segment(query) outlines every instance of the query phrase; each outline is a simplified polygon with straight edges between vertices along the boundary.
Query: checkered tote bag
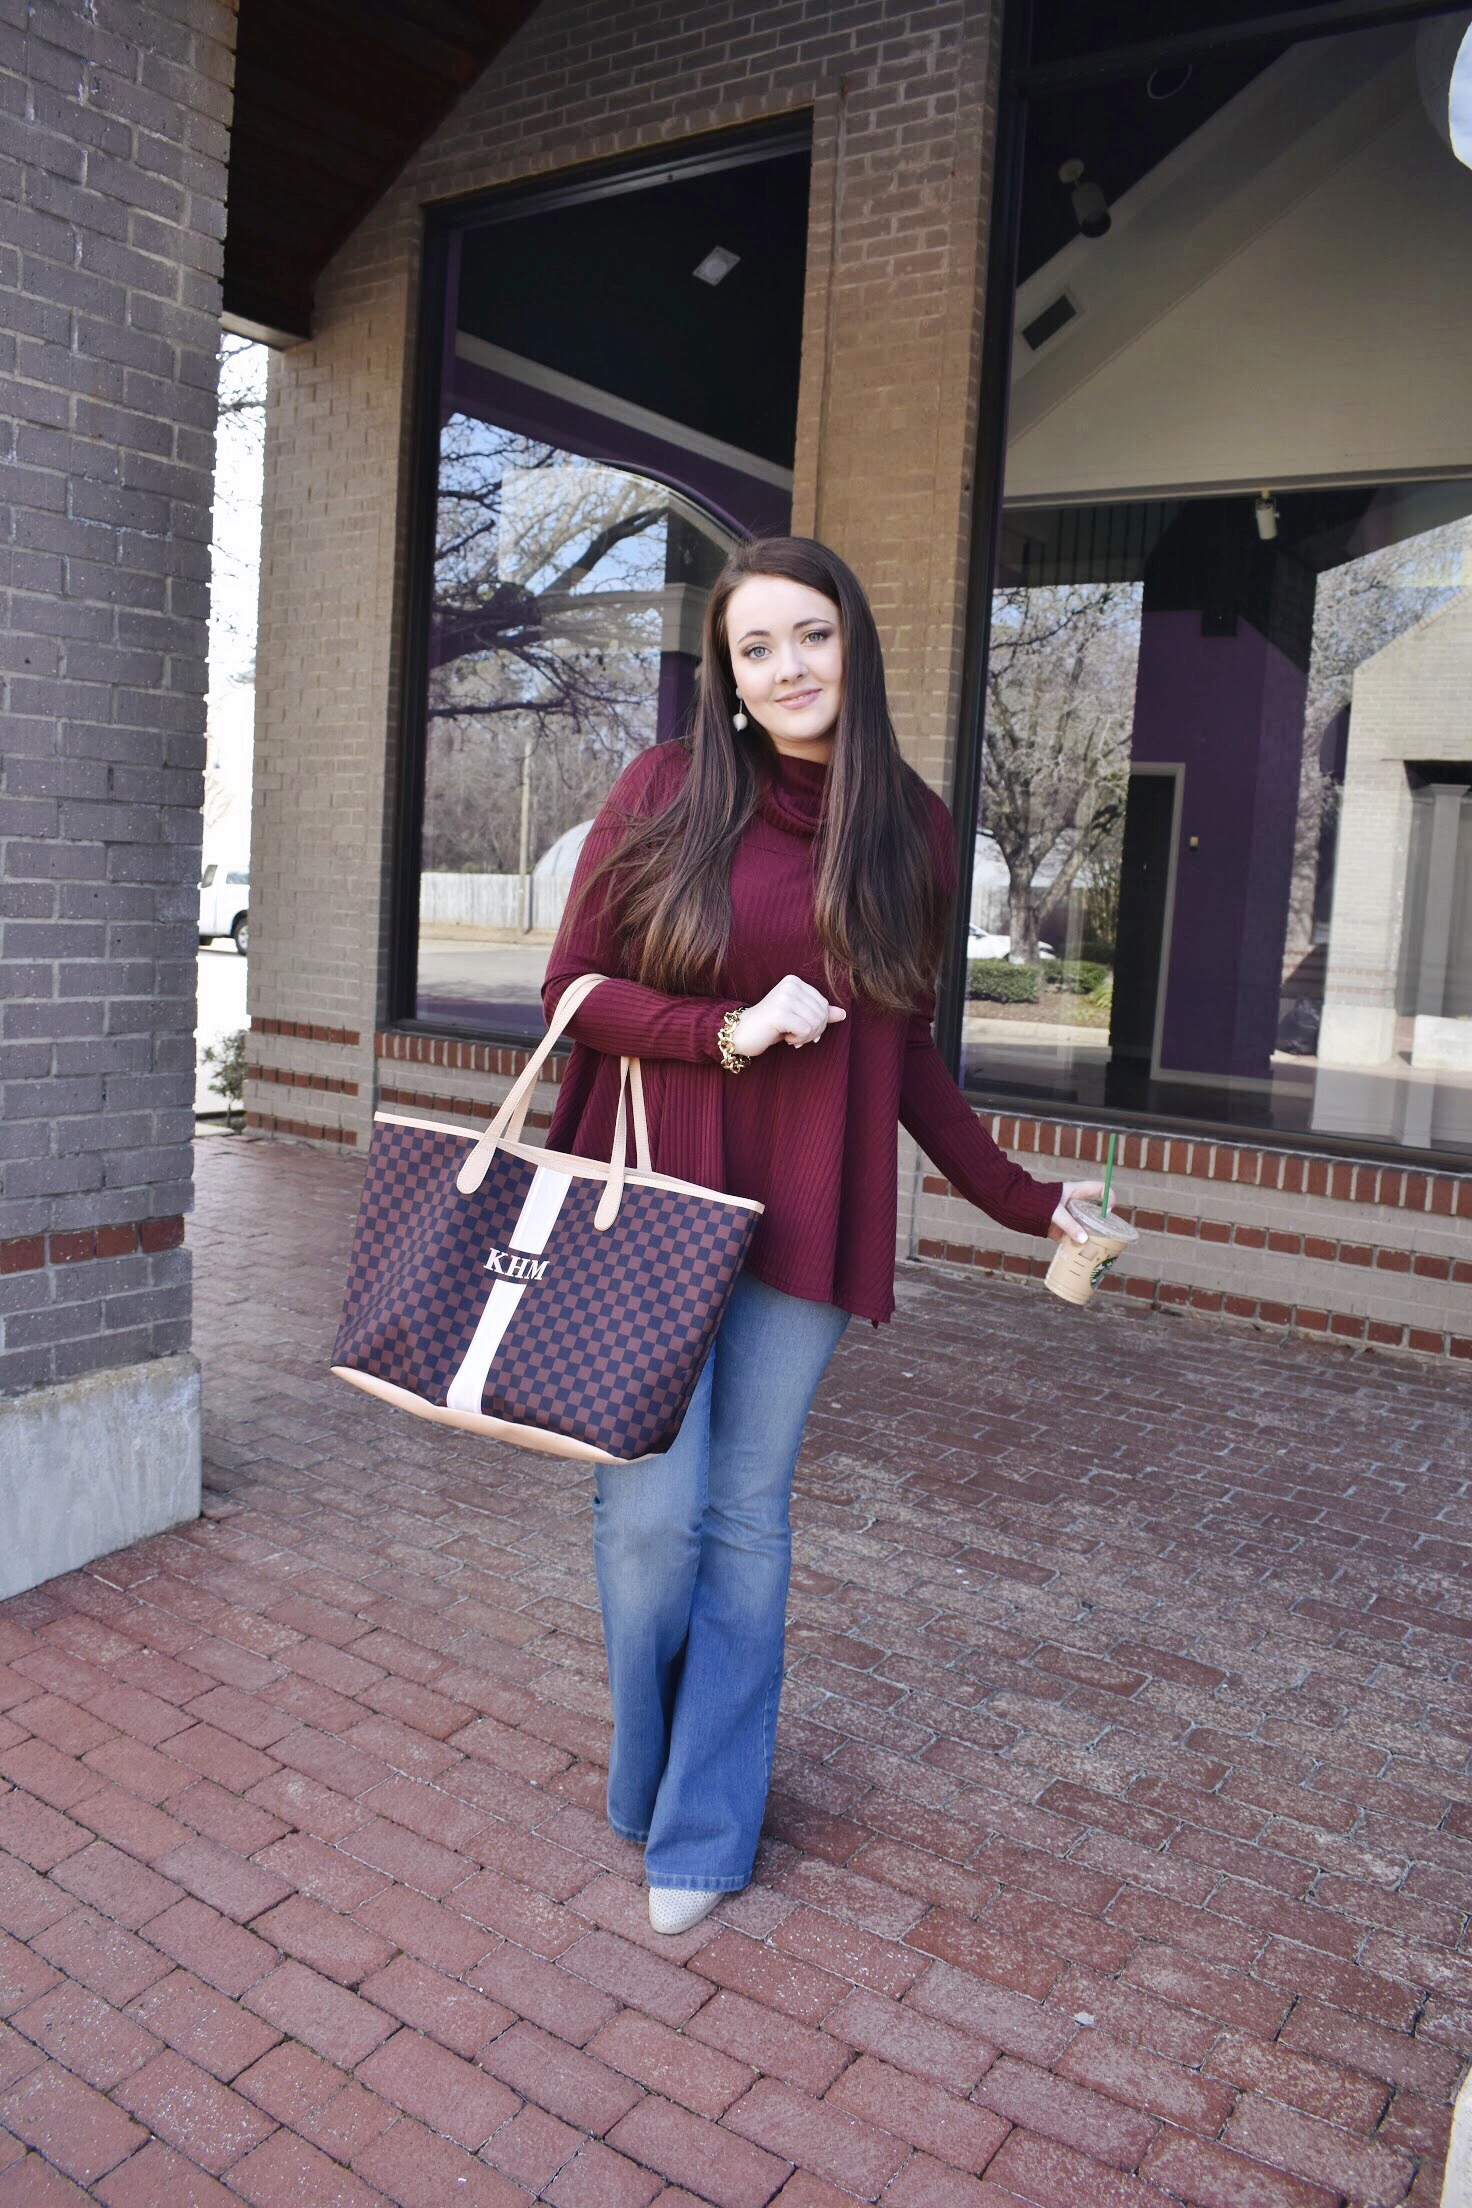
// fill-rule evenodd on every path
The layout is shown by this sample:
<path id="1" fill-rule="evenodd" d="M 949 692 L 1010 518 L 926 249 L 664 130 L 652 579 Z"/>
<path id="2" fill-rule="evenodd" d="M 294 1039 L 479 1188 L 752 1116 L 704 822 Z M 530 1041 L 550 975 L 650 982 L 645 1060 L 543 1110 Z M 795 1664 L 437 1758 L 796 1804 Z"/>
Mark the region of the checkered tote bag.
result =
<path id="1" fill-rule="evenodd" d="M 481 1138 L 433 1122 L 379 1111 L 375 1120 L 332 1370 L 351 1384 L 423 1417 L 554 1455 L 604 1462 L 628 1461 L 668 1449 L 677 1434 L 762 1208 L 759 1204 L 659 1175 L 652 1170 L 639 1061 L 623 1059 L 612 1158 L 606 1163 L 539 1148 L 521 1139 L 529 1102 L 544 1064 L 568 1021 L 603 976 L 585 975 L 564 990 L 553 1024 Z M 628 1118 L 633 1117 L 635 1165 L 626 1164 Z"/>

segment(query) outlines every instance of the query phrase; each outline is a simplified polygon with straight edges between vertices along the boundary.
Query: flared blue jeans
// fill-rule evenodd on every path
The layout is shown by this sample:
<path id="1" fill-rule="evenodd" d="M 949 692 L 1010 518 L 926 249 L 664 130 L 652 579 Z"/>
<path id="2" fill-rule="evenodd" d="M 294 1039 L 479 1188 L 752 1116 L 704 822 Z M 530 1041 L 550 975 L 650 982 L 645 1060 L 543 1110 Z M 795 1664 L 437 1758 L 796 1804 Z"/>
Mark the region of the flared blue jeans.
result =
<path id="1" fill-rule="evenodd" d="M 746 1276 L 738 1281 L 675 1445 L 663 1455 L 597 1469 L 594 1547 L 614 1719 L 608 1790 L 608 1820 L 622 1836 L 645 1843 L 648 1884 L 687 1891 L 737 1891 L 749 1882 L 770 1781 L 784 1659 L 784 1628 L 790 1569 L 789 1502 L 793 1472 L 812 1399 L 848 1317 L 835 1307 L 792 1298 Z"/>

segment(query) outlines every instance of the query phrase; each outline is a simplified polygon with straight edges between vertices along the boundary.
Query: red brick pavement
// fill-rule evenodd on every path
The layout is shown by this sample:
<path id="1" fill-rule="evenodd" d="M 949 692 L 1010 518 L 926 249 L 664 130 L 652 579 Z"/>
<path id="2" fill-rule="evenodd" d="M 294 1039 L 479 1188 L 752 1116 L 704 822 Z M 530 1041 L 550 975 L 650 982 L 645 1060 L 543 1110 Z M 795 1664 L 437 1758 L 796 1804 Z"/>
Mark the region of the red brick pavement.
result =
<path id="1" fill-rule="evenodd" d="M 769 1826 L 753 1887 L 676 1942 L 648 1932 L 637 1855 L 602 1823 L 605 1700 L 582 1471 L 433 1432 L 339 1388 L 324 1375 L 359 1167 L 247 1138 L 202 1146 L 196 1241 L 210 1487 L 208 1516 L 0 1608 L 0 2208 L 95 2200 L 114 2208 L 417 2208 L 544 2201 L 556 2208 L 827 2208 L 854 2199 L 900 2208 L 1362 2208 L 1435 2203 L 1451 2101 L 1472 2042 L 1468 1391 L 1460 1378 L 1112 1310 L 1077 1315 L 1028 1287 L 905 1274 L 893 1330 L 852 1329 L 824 1386 L 799 1477 L 791 1665 Z"/>

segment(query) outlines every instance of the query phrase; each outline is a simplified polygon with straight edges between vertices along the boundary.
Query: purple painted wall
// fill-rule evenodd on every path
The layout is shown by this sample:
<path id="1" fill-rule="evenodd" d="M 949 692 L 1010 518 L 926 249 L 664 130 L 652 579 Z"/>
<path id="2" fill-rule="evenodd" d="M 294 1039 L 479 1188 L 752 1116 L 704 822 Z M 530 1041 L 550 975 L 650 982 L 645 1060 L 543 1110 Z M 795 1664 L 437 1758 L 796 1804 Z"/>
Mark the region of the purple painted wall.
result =
<path id="1" fill-rule="evenodd" d="M 699 661 L 693 655 L 675 651 L 661 652 L 657 707 L 657 725 L 660 740 L 683 736 L 694 704 Z"/>
<path id="2" fill-rule="evenodd" d="M 1137 763 L 1180 763 L 1185 766 L 1161 1050 L 1161 1070 L 1266 1081 L 1276 1037 L 1297 809 L 1307 675 L 1244 618 L 1231 636 L 1204 636 L 1199 611 L 1146 612 L 1142 622 L 1132 756 Z"/>

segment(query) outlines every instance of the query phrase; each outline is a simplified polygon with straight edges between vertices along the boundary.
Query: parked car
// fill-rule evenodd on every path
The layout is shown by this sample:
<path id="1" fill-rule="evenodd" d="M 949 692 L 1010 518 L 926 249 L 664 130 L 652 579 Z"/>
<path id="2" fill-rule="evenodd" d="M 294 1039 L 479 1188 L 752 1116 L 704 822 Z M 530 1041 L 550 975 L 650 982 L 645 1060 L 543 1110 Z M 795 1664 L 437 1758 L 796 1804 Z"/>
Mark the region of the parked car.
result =
<path id="1" fill-rule="evenodd" d="M 199 940 L 202 946 L 223 935 L 232 938 L 237 952 L 244 957 L 248 951 L 249 873 L 244 869 L 231 869 L 211 861 L 203 869 L 200 887 Z"/>
<path id="2" fill-rule="evenodd" d="M 1009 959 L 1011 955 L 1011 934 L 989 932 L 973 925 L 968 932 L 968 956 L 973 959 Z M 1038 958 L 1043 962 L 1054 960 L 1057 954 L 1049 943 L 1039 941 Z"/>

